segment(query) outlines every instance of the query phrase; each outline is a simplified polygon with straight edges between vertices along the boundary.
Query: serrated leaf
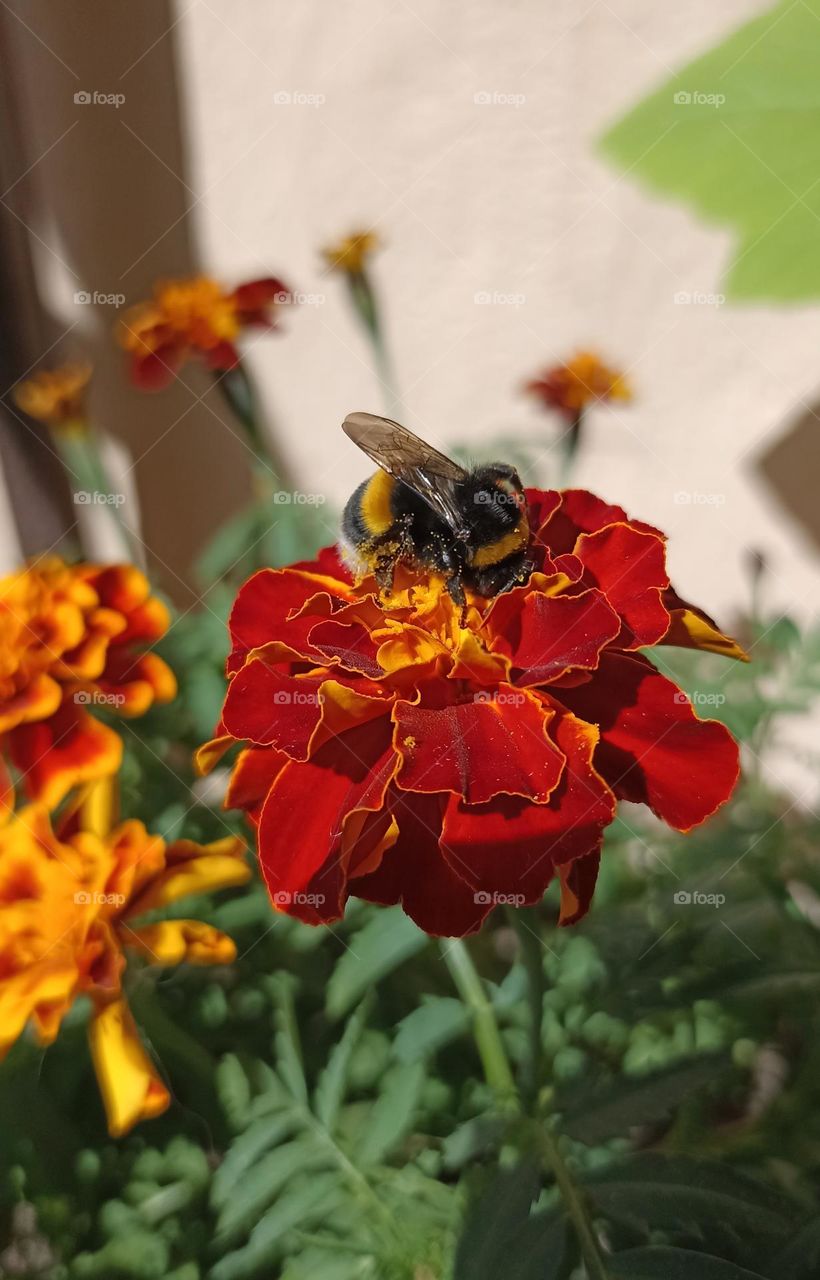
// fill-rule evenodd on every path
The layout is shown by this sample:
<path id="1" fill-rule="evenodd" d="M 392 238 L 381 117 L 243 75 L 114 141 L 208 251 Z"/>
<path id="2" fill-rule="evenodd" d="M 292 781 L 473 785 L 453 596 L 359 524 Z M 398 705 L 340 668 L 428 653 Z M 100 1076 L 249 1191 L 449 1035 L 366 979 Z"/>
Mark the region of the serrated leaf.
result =
<path id="1" fill-rule="evenodd" d="M 488 1114 L 474 1117 L 459 1126 L 445 1137 L 442 1147 L 445 1165 L 449 1169 L 459 1169 L 475 1158 L 484 1156 L 498 1149 L 509 1130 L 509 1121 L 505 1116 Z"/>
<path id="2" fill-rule="evenodd" d="M 365 1132 L 357 1153 L 358 1163 L 366 1167 L 382 1162 L 410 1130 L 418 1103 L 425 1076 L 423 1065 L 419 1063 L 409 1063 L 393 1068 L 387 1075 L 383 1089 L 370 1114 Z"/>
<path id="3" fill-rule="evenodd" d="M 357 1008 L 346 1024 L 343 1035 L 331 1051 L 328 1061 L 319 1078 L 314 1097 L 314 1110 L 318 1119 L 330 1134 L 334 1133 L 339 1111 L 344 1095 L 350 1061 L 365 1024 L 369 1002 L 366 998 Z"/>
<path id="4" fill-rule="evenodd" d="M 237 1131 L 245 1125 L 251 1097 L 251 1086 L 243 1067 L 238 1058 L 232 1054 L 226 1054 L 217 1065 L 215 1075 L 218 1095 L 231 1126 Z"/>
<path id="5" fill-rule="evenodd" d="M 263 1266 L 271 1265 L 282 1255 L 285 1234 L 297 1226 L 304 1232 L 323 1220 L 340 1205 L 350 1200 L 340 1183 L 338 1173 L 325 1173 L 302 1180 L 281 1195 L 276 1203 L 255 1226 L 247 1243 L 243 1248 L 223 1257 L 211 1270 L 209 1280 L 251 1280 Z"/>
<path id="6" fill-rule="evenodd" d="M 816 235 L 820 206 L 820 189 L 815 180 L 814 156 L 820 117 L 817 36 L 820 0 L 786 0 L 740 28 L 714 49 L 683 68 L 614 127 L 602 141 L 605 154 L 660 192 L 684 200 L 707 220 L 733 228 L 739 238 L 725 288 L 734 297 L 793 300 L 820 296 L 820 254 Z"/>
<path id="7" fill-rule="evenodd" d="M 745 1268 L 725 1259 L 713 1257 L 698 1251 L 661 1246 L 642 1249 L 634 1249 L 614 1255 L 606 1260 L 607 1272 L 616 1280 L 773 1280 L 773 1276 L 767 1277 L 761 1272 Z"/>
<path id="8" fill-rule="evenodd" d="M 567 1244 L 566 1224 L 561 1212 L 530 1215 L 530 1206 L 539 1189 L 538 1171 L 525 1165 L 498 1176 L 469 1215 L 457 1249 L 453 1280 L 495 1280 L 502 1275 L 507 1280 L 556 1280 L 563 1273 Z"/>
<path id="9" fill-rule="evenodd" d="M 339 960 L 328 983 L 326 998 L 326 1008 L 329 1015 L 335 1018 L 343 1016 L 362 995 L 403 962 L 426 946 L 429 938 L 398 908 L 380 908 L 364 926 L 350 937 L 347 950 Z"/>
<path id="10" fill-rule="evenodd" d="M 284 1186 L 301 1173 L 328 1168 L 328 1150 L 308 1132 L 282 1144 L 259 1159 L 244 1175 L 240 1194 L 226 1202 L 217 1220 L 217 1232 L 230 1239 L 259 1221 L 260 1216 L 275 1199 Z"/>
<path id="11" fill-rule="evenodd" d="M 459 999 L 448 997 L 422 997 L 423 1003 L 399 1022 L 393 1049 L 395 1056 L 403 1062 L 408 1063 L 420 1061 L 433 1054 L 470 1028 L 470 1013 Z"/>
<path id="12" fill-rule="evenodd" d="M 253 1122 L 231 1145 L 213 1177 L 211 1185 L 211 1201 L 218 1209 L 225 1204 L 236 1189 L 239 1182 L 264 1153 L 291 1135 L 299 1125 L 299 1117 L 292 1111 L 264 1117 Z"/>
<path id="13" fill-rule="evenodd" d="M 559 1091 L 554 1105 L 556 1110 L 563 1112 L 562 1133 L 591 1146 L 617 1136 L 626 1136 L 630 1128 L 639 1125 L 654 1123 L 664 1118 L 691 1092 L 713 1082 L 721 1066 L 725 1066 L 726 1058 L 722 1055 L 710 1055 L 673 1064 L 661 1071 L 639 1076 L 618 1076 L 602 1086 L 598 1078 L 592 1086 L 586 1083 L 576 1088 Z"/>
<path id="14" fill-rule="evenodd" d="M 752 1179 L 726 1165 L 644 1153 L 585 1181 L 588 1194 L 600 1213 L 647 1233 L 659 1230 L 692 1238 L 714 1253 L 729 1254 L 736 1258 L 748 1249 L 770 1252 L 781 1246 L 794 1227 L 796 1215 L 793 1204 L 773 1188 Z"/>
<path id="15" fill-rule="evenodd" d="M 295 1099 L 307 1105 L 308 1101 L 308 1088 L 304 1073 L 301 1045 L 293 1001 L 293 985 L 289 974 L 278 974 L 269 980 L 269 986 L 275 1002 L 275 1021 L 276 1029 L 274 1044 L 278 1074 Z"/>

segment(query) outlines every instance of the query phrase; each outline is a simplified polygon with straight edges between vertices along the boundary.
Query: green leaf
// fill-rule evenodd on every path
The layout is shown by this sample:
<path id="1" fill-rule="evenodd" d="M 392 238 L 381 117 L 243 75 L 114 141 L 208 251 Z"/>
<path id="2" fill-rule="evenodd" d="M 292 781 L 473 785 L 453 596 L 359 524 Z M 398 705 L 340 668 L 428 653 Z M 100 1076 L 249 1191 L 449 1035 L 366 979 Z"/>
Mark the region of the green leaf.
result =
<path id="1" fill-rule="evenodd" d="M 820 1273 L 820 1217 L 815 1217 L 804 1226 L 776 1259 L 771 1272 L 779 1280 L 815 1280 Z"/>
<path id="2" fill-rule="evenodd" d="M 211 1199 L 214 1206 L 219 1208 L 225 1205 L 247 1173 L 264 1153 L 290 1136 L 299 1125 L 299 1117 L 294 1111 L 264 1117 L 253 1122 L 231 1145 L 213 1177 L 211 1188 Z M 241 1191 L 244 1197 L 244 1184 Z"/>
<path id="3" fill-rule="evenodd" d="M 343 1035 L 333 1049 L 326 1065 L 319 1078 L 314 1099 L 314 1111 L 320 1122 L 330 1134 L 334 1133 L 347 1082 L 348 1070 L 353 1052 L 362 1034 L 370 1001 L 364 999 L 346 1024 Z"/>
<path id="4" fill-rule="evenodd" d="M 383 1089 L 369 1116 L 366 1129 L 357 1153 L 358 1163 L 365 1167 L 382 1162 L 410 1130 L 417 1107 L 425 1077 L 424 1066 L 420 1063 L 410 1063 L 393 1068 L 387 1075 Z"/>
<path id="5" fill-rule="evenodd" d="M 469 1029 L 470 1025 L 470 1013 L 459 999 L 448 997 L 422 997 L 423 1003 L 400 1022 L 394 1045 L 395 1056 L 405 1063 L 417 1062 L 433 1054 Z"/>
<path id="6" fill-rule="evenodd" d="M 296 1227 L 305 1230 L 322 1221 L 341 1204 L 345 1203 L 346 1196 L 340 1186 L 338 1173 L 324 1173 L 297 1180 L 262 1218 L 253 1230 L 247 1244 L 241 1249 L 225 1256 L 211 1270 L 209 1280 L 252 1280 L 261 1268 L 275 1262 L 283 1253 L 286 1233 Z"/>
<path id="7" fill-rule="evenodd" d="M 274 998 L 276 1031 L 274 1042 L 277 1069 L 282 1080 L 295 1099 L 307 1105 L 308 1100 L 308 1089 L 304 1072 L 298 1026 L 293 1003 L 293 985 L 289 974 L 277 974 L 269 980 L 269 987 Z"/>
<path id="8" fill-rule="evenodd" d="M 469 1213 L 457 1248 L 453 1280 L 498 1280 L 499 1275 L 508 1280 L 557 1280 L 565 1251 L 565 1224 L 562 1216 L 557 1214 L 530 1215 L 531 1206 L 540 1191 L 540 1179 L 536 1165 L 524 1164 L 498 1175 Z"/>
<path id="9" fill-rule="evenodd" d="M 629 1250 L 607 1259 L 607 1270 L 614 1280 L 767 1280 L 763 1273 L 750 1270 L 723 1259 L 709 1256 L 701 1252 L 662 1246 Z"/>
<path id="10" fill-rule="evenodd" d="M 244 1175 L 239 1194 L 228 1199 L 218 1217 L 217 1228 L 220 1235 L 230 1238 L 259 1221 L 260 1215 L 277 1197 L 282 1188 L 300 1173 L 327 1168 L 328 1160 L 327 1150 L 311 1132 L 280 1145 L 256 1162 Z"/>
<path id="11" fill-rule="evenodd" d="M 234 1054 L 227 1054 L 219 1062 L 215 1071 L 217 1093 L 231 1126 L 236 1130 L 242 1129 L 246 1121 L 251 1095 L 250 1083 L 239 1059 Z"/>
<path id="12" fill-rule="evenodd" d="M 652 1153 L 636 1156 L 586 1181 L 588 1195 L 602 1214 L 648 1234 L 659 1230 L 695 1241 L 712 1252 L 737 1257 L 750 1249 L 769 1252 L 781 1246 L 795 1226 L 795 1206 L 773 1188 L 742 1175 L 727 1165 L 693 1160 L 683 1157 L 667 1157 Z"/>
<path id="13" fill-rule="evenodd" d="M 326 994 L 326 1010 L 331 1017 L 340 1018 L 367 991 L 407 959 L 425 947 L 428 941 L 427 937 L 404 913 L 399 907 L 379 909 L 360 930 L 349 938 L 348 949 L 339 960 L 329 981 Z"/>
<path id="14" fill-rule="evenodd" d="M 665 1118 L 690 1092 L 713 1083 L 720 1067 L 727 1063 L 723 1055 L 710 1055 L 676 1063 L 658 1072 L 636 1076 L 618 1076 L 602 1085 L 598 1077 L 592 1086 L 586 1084 L 558 1093 L 554 1109 L 563 1112 L 562 1132 L 591 1146 L 617 1136 L 625 1136 L 633 1126 L 654 1123 Z"/>
<path id="15" fill-rule="evenodd" d="M 605 154 L 662 193 L 684 201 L 705 219 L 733 229 L 738 238 L 725 289 L 733 297 L 792 301 L 820 296 L 820 254 L 817 231 L 820 208 L 820 188 L 816 181 L 816 142 L 820 121 L 820 56 L 817 37 L 820 0 L 786 0 L 742 27 L 708 53 L 687 65 L 614 127 L 602 141 Z"/>

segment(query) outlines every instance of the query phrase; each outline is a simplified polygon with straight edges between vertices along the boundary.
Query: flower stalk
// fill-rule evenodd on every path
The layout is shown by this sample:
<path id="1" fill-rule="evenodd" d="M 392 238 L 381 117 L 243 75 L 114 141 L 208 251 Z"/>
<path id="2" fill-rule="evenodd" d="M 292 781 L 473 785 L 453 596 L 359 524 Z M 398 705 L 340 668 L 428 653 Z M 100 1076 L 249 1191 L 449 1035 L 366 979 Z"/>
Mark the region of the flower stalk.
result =
<path id="1" fill-rule="evenodd" d="M 442 941 L 441 954 L 461 998 L 471 1013 L 473 1035 L 487 1082 L 494 1092 L 501 1106 L 507 1110 L 516 1110 L 519 1104 L 515 1082 L 494 1012 L 483 983 L 475 967 L 466 945 L 462 939 L 447 939 Z"/>

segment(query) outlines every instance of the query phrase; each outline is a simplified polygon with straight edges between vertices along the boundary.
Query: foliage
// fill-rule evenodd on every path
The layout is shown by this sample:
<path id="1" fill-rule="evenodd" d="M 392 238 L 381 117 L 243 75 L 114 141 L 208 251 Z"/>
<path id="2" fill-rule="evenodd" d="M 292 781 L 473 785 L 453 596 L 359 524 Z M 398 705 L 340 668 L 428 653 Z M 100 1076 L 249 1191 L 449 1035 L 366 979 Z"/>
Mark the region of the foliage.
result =
<path id="1" fill-rule="evenodd" d="M 736 233 L 736 246 L 725 284 L 731 297 L 790 301 L 815 298 L 820 294 L 820 260 L 815 239 L 820 200 L 812 159 L 820 109 L 817 44 L 818 0 L 795 3 L 783 0 L 676 73 L 608 132 L 602 143 L 604 152 L 618 165 L 662 193 L 684 201 L 708 220 L 731 228 Z"/>

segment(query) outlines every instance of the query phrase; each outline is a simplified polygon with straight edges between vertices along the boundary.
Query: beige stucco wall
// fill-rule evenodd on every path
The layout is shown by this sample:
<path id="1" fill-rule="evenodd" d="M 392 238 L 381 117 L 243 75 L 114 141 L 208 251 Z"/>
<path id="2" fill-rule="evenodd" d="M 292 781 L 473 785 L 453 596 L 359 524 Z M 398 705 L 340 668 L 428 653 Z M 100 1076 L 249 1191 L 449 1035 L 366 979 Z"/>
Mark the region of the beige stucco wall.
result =
<path id="1" fill-rule="evenodd" d="M 191 185 L 201 197 L 194 212 L 208 265 L 230 280 L 270 269 L 327 300 L 289 316 L 287 338 L 258 342 L 250 357 L 288 432 L 289 449 L 309 487 L 325 488 L 340 502 L 363 471 L 363 461 L 339 434 L 339 421 L 349 409 L 381 407 L 366 345 L 351 321 L 339 281 L 323 277 L 317 246 L 355 224 L 375 225 L 386 243 L 376 266 L 409 424 L 440 443 L 527 433 L 543 448 L 542 482 L 554 471 L 553 428 L 519 392 L 520 380 L 541 364 L 579 345 L 594 345 L 627 368 L 637 393 L 634 406 L 596 413 L 578 480 L 669 531 L 671 568 L 681 588 L 722 616 L 745 597 L 744 554 L 752 545 L 770 552 L 774 602 L 809 613 L 820 586 L 818 556 L 755 476 L 755 459 L 820 387 L 820 310 L 675 304 L 676 293 L 719 293 L 730 241 L 726 232 L 698 224 L 685 209 L 655 200 L 594 156 L 594 141 L 609 123 L 684 61 L 765 8 L 758 0 L 685 0 L 676 6 L 629 0 L 586 3 L 405 0 L 353 0 L 339 5 L 250 0 L 235 4 L 179 1 L 183 94 L 192 138 Z M 518 304 L 477 305 L 481 291 L 524 297 Z M 321 105 L 276 102 L 282 94 L 323 96 Z M 674 499 L 682 491 L 714 499 L 685 506 Z M 479 93 L 524 100 L 477 104 Z"/>

